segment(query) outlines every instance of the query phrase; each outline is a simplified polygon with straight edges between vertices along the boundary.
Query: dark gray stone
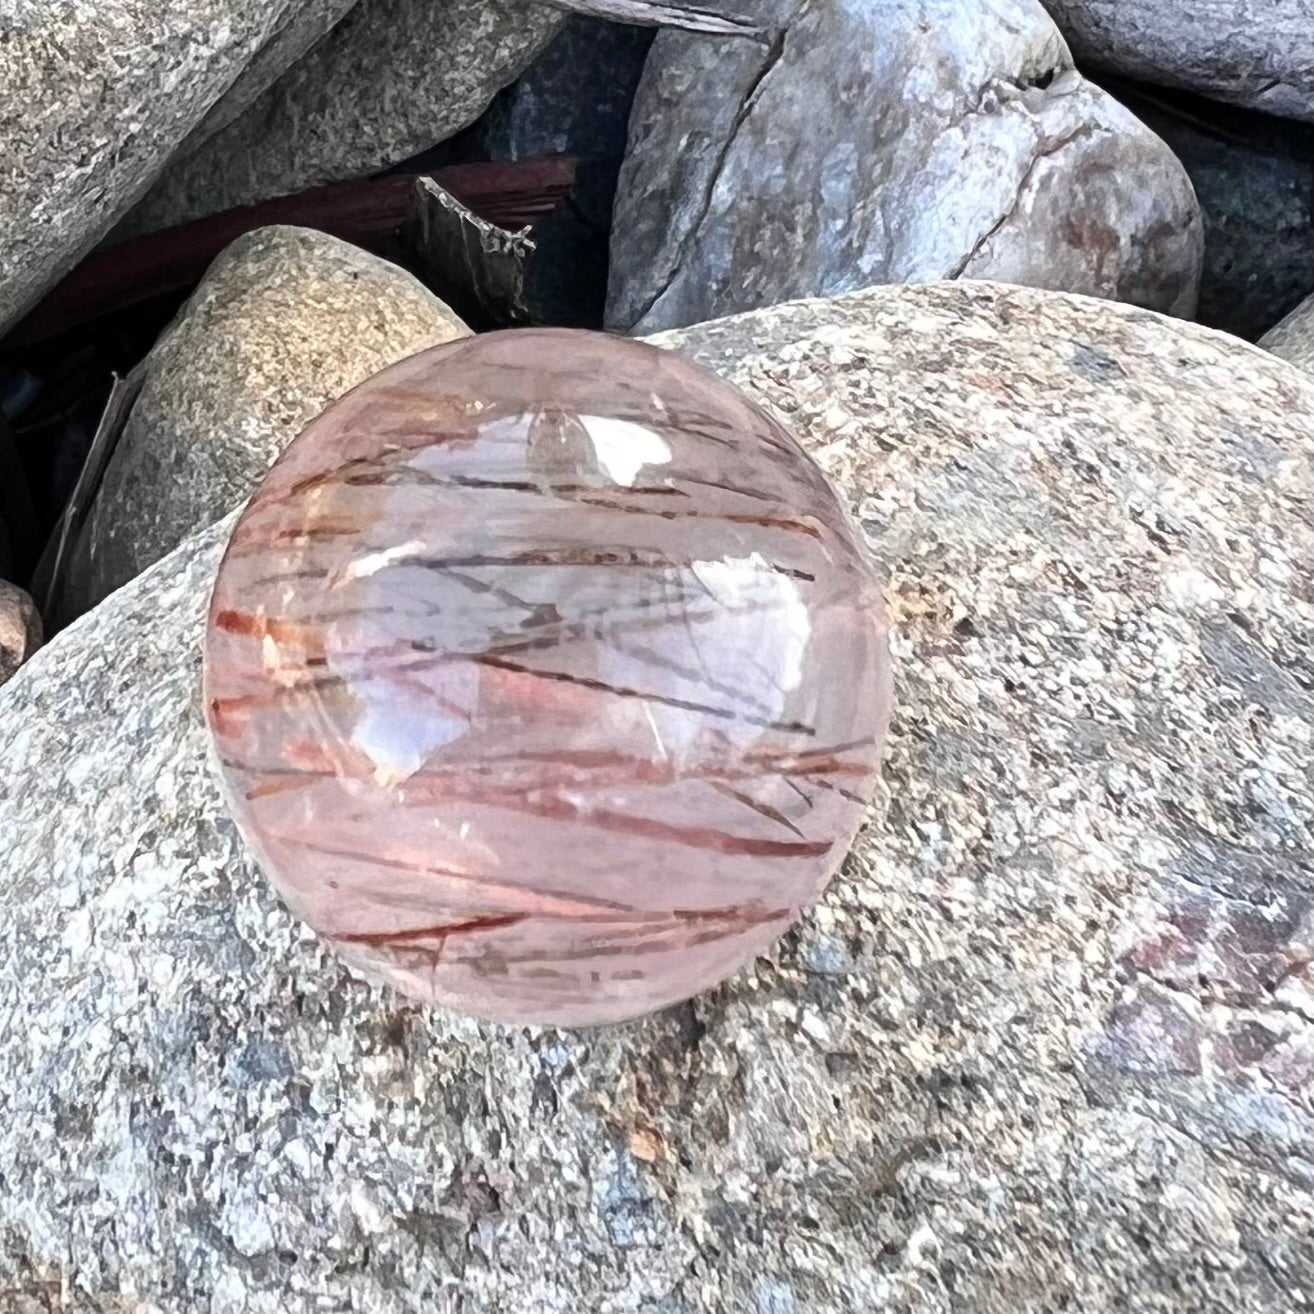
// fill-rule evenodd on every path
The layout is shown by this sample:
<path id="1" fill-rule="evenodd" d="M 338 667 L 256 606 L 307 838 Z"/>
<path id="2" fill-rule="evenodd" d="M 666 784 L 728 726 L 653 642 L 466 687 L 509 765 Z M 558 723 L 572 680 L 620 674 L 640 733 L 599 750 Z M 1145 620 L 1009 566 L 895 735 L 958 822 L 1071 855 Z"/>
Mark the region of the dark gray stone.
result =
<path id="1" fill-rule="evenodd" d="M 1112 84 L 1110 90 L 1167 143 L 1185 167 L 1199 199 L 1204 221 L 1204 259 L 1197 319 L 1254 342 L 1314 290 L 1314 128 L 1191 97 L 1157 93 L 1123 84 Z"/>
<path id="2" fill-rule="evenodd" d="M 494 160 L 516 160 L 551 154 L 571 154 L 583 157 L 614 157 L 618 163 L 625 150 L 631 106 L 653 38 L 652 30 L 573 16 L 529 70 L 497 96 L 476 128 L 480 155 Z"/>

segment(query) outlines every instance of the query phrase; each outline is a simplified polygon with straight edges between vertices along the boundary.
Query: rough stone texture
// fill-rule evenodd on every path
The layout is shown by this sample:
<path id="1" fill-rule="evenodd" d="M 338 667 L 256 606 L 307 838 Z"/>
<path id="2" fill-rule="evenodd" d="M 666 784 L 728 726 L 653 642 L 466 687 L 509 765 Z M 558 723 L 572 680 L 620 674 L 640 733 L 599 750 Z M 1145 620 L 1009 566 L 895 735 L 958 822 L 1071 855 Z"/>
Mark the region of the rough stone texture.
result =
<path id="1" fill-rule="evenodd" d="M 1147 1314 L 1291 1314 L 1314 1288 L 1314 989 L 1314 806 L 1310 793 L 1314 380 L 1238 340 L 1113 304 L 985 285 L 895 289 L 779 309 L 666 337 L 779 407 L 849 497 L 886 569 L 898 638 L 896 713 L 883 797 L 847 869 L 799 932 L 712 996 L 623 1029 L 574 1034 L 481 1027 L 439 1012 L 415 1012 L 351 981 L 280 908 L 239 848 L 209 771 L 197 697 L 202 612 L 227 525 L 206 532 L 52 643 L 0 693 L 0 881 L 0 1085 L 9 1099 L 0 1129 L 0 1268 L 15 1285 L 63 1284 L 69 1309 L 309 1311 L 329 1307 L 497 1314 L 726 1314 L 1084 1310 Z"/>
<path id="2" fill-rule="evenodd" d="M 1307 0 L 1043 0 L 1071 43 L 1079 59 L 1154 84 L 1180 87 L 1282 116 L 1314 120 L 1314 28 Z"/>
<path id="3" fill-rule="evenodd" d="M 1127 101 L 1129 108 L 1166 142 L 1185 167 L 1199 199 L 1204 221 L 1204 260 L 1197 320 L 1254 341 L 1314 290 L 1314 129 L 1193 97 L 1187 103 L 1149 100 L 1133 91 Z M 1124 87 L 1114 86 L 1114 94 L 1122 98 Z"/>
<path id="4" fill-rule="evenodd" d="M 1287 360 L 1303 369 L 1314 372 L 1314 295 L 1304 301 L 1261 339 L 1259 345 L 1274 354 Z"/>
<path id="5" fill-rule="evenodd" d="M 240 117 L 166 172 L 121 230 L 125 236 L 166 227 L 236 206 L 378 171 L 440 142 L 479 117 L 497 91 L 533 61 L 566 19 L 563 14 L 527 0 L 361 0 L 343 22 Z"/>
<path id="6" fill-rule="evenodd" d="M 232 122 L 265 93 L 282 74 L 304 56 L 356 4 L 358 0 L 305 0 L 247 65 L 229 89 L 191 133 L 179 149 L 178 155 L 188 155 L 210 137 Z"/>
<path id="7" fill-rule="evenodd" d="M 634 331 L 664 328 L 805 295 L 828 294 L 877 282 L 916 282 L 945 277 L 990 278 L 1108 297 L 1188 316 L 1195 307 L 1202 241 L 1198 206 L 1185 173 L 1166 147 L 1117 102 L 1076 73 L 1061 36 L 1034 0 L 777 0 L 784 33 L 769 48 L 745 39 L 661 32 L 654 43 L 631 117 L 629 150 L 617 198 L 607 322 Z"/>
<path id="8" fill-rule="evenodd" d="M 40 645 L 43 637 L 41 618 L 32 599 L 25 591 L 0 578 L 0 685 L 5 684 Z"/>
<path id="9" fill-rule="evenodd" d="M 250 63 L 307 13 L 329 14 L 320 0 L 88 0 L 7 0 L 0 21 L 0 333 L 99 239 L 151 183 L 168 158 Z"/>
<path id="10" fill-rule="evenodd" d="M 414 277 L 384 260 L 315 230 L 276 226 L 254 232 L 229 246 L 151 353 L 146 380 L 112 458 L 68 571 L 69 586 L 61 604 L 61 620 L 75 617 L 244 500 L 278 454 L 327 404 L 395 361 L 469 332 L 463 323 Z"/>

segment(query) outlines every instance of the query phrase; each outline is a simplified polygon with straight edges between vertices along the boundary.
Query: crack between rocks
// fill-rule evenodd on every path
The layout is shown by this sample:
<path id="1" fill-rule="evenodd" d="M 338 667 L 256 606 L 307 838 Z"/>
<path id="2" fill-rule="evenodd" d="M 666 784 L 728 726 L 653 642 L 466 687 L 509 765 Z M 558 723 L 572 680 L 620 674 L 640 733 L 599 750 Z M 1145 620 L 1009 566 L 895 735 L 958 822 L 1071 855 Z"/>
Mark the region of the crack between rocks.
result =
<path id="1" fill-rule="evenodd" d="M 1006 212 L 976 241 L 971 249 L 946 277 L 950 279 L 958 279 L 989 242 L 1015 217 L 1030 184 L 1041 162 L 1053 156 L 1076 141 L 1094 136 L 1105 130 L 1094 124 L 1084 124 L 1036 152 L 1019 182 L 1013 202 Z"/>
<path id="2" fill-rule="evenodd" d="M 745 93 L 743 100 L 709 175 L 698 210 L 662 284 L 644 304 L 629 326 L 631 330 L 645 319 L 668 292 L 683 268 L 684 258 L 709 213 L 713 196 L 726 162 L 740 132 L 759 100 L 764 83 L 783 58 L 788 29 L 782 28 L 775 35 L 762 64 Z"/>
<path id="3" fill-rule="evenodd" d="M 554 8 L 616 22 L 671 28 L 698 32 L 706 34 L 741 36 L 764 44 L 773 38 L 773 29 L 738 17 L 727 17 L 699 4 L 671 2 L 667 0 L 541 0 Z"/>
<path id="4" fill-rule="evenodd" d="M 1211 1160 L 1230 1158 L 1225 1147 L 1204 1141 L 1199 1135 L 1184 1130 L 1173 1117 L 1157 1109 L 1125 1104 L 1120 1110 L 1098 1094 L 1093 1084 L 1082 1074 L 1077 1075 L 1077 1086 L 1088 1107 L 1095 1110 L 1124 1112 L 1179 1133 L 1199 1146 Z M 1130 1087 L 1136 1094 L 1142 1094 L 1132 1079 Z"/>
<path id="5" fill-rule="evenodd" d="M 1265 1000 L 1262 1005 L 1255 1005 L 1255 1011 L 1262 1009 L 1298 1019 L 1307 1026 L 1314 1026 L 1314 1017 L 1297 1006 L 1275 999 Z"/>
<path id="6" fill-rule="evenodd" d="M 1261 1153 L 1249 1153 L 1229 1139 L 1220 1143 L 1211 1143 L 1196 1132 L 1187 1129 L 1184 1118 L 1143 1108 L 1137 1111 L 1149 1120 L 1176 1132 L 1197 1145 L 1208 1158 L 1221 1166 L 1239 1167 L 1252 1172 L 1257 1169 L 1290 1182 L 1301 1182 L 1302 1178 L 1286 1169 L 1277 1159 L 1277 1153 L 1271 1153 L 1266 1160 Z"/>

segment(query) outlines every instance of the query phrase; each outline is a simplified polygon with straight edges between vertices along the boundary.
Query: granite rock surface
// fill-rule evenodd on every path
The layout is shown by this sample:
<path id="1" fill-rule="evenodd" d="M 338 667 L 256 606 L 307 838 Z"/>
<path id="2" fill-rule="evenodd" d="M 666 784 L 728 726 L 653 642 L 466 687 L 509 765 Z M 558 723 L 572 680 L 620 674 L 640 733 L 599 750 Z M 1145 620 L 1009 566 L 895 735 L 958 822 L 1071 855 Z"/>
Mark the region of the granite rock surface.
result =
<path id="1" fill-rule="evenodd" d="M 76 616 L 242 502 L 277 455 L 328 404 L 386 366 L 426 348 L 470 332 L 461 320 L 409 273 L 380 258 L 315 230 L 274 226 L 246 235 L 221 256 L 147 359 L 145 380 L 75 550 L 61 610 L 64 620 Z"/>
<path id="2" fill-rule="evenodd" d="M 280 906 L 240 846 L 210 772 L 197 692 L 202 612 L 229 522 L 203 532 L 53 641 L 0 692 L 0 874 L 7 917 L 0 921 L 0 1273 L 34 1300 L 59 1290 L 68 1310 L 307 1311 L 331 1307 L 480 1314 L 916 1311 L 1122 1310 L 1134 1314 L 1289 1314 L 1314 1286 L 1314 982 L 1314 804 L 1310 803 L 1314 380 L 1229 337 L 1121 305 L 1009 287 L 956 282 L 794 304 L 661 337 L 778 407 L 849 500 L 885 573 L 896 638 L 896 716 L 882 791 L 845 871 L 799 930 L 715 993 L 625 1028 L 576 1033 L 497 1028 L 411 1008 L 350 978 Z"/>
<path id="3" fill-rule="evenodd" d="M 1189 179 L 1169 149 L 1120 104 L 1079 74 L 1057 29 L 1036 0 L 777 0 L 763 8 L 778 26 L 772 42 L 663 30 L 653 45 L 631 115 L 629 147 L 617 194 L 607 315 L 613 328 L 644 333 L 806 296 L 828 295 L 873 284 L 981 277 L 1106 297 L 1189 317 L 1196 304 L 1202 244 L 1199 209 Z"/>
<path id="4" fill-rule="evenodd" d="M 296 50 L 284 35 L 293 27 L 306 39 L 343 10 L 320 0 L 25 0 L 7 0 L 0 29 L 0 333 L 98 241 L 149 186 L 178 147 L 255 60 L 267 78 Z"/>
<path id="5" fill-rule="evenodd" d="M 479 117 L 497 92 L 533 61 L 566 20 L 561 12 L 527 0 L 360 0 L 345 19 L 248 109 L 168 170 L 120 230 L 125 237 L 164 228 L 234 207 L 330 183 L 370 175 L 441 142 Z"/>
<path id="6" fill-rule="evenodd" d="M 178 155 L 188 155 L 211 136 L 235 120 L 287 70 L 295 64 L 338 23 L 359 0 L 310 0 L 289 14 L 286 21 L 246 66 L 233 84 L 180 146 Z"/>

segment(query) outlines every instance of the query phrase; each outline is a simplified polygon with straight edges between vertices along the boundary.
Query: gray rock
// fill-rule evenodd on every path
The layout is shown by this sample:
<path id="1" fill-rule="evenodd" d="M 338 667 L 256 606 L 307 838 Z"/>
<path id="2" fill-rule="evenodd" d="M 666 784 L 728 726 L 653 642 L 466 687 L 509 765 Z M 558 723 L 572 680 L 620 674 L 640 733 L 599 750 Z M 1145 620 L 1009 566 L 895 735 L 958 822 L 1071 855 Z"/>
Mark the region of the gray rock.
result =
<path id="1" fill-rule="evenodd" d="M 496 92 L 530 64 L 566 19 L 558 11 L 524 0 L 360 0 L 345 20 L 248 110 L 167 171 L 121 229 L 123 237 L 153 231 L 241 205 L 379 171 L 440 142 L 479 117 Z"/>
<path id="2" fill-rule="evenodd" d="M 581 17 L 571 18 L 530 68 L 495 99 L 476 129 L 482 158 L 516 161 L 536 156 L 567 153 L 585 157 L 621 157 L 625 151 L 629 115 L 653 34 L 642 28 Z"/>
<path id="3" fill-rule="evenodd" d="M 665 328 L 806 295 L 829 294 L 878 282 L 915 282 L 947 277 L 989 278 L 1108 297 L 1188 316 L 1195 308 L 1202 243 L 1199 211 L 1188 178 L 1166 147 L 1118 103 L 1076 73 L 1063 40 L 1036 0 L 834 0 L 820 5 L 781 0 L 782 33 L 770 48 L 744 39 L 662 31 L 654 43 L 631 118 L 630 146 L 617 197 L 608 323 L 633 332 Z"/>
<path id="4" fill-rule="evenodd" d="M 41 619 L 33 600 L 24 590 L 0 578 L 0 685 L 4 685 L 42 644 L 43 630 Z"/>
<path id="5" fill-rule="evenodd" d="M 14 322 L 49 286 L 75 263 L 145 191 L 174 151 L 263 49 L 278 50 L 280 34 L 309 14 L 328 15 L 320 0 L 10 0 L 0 21 L 0 155 L 4 163 L 4 182 L 0 189 L 0 332 Z"/>
<path id="6" fill-rule="evenodd" d="M 1314 31 L 1309 0 L 1193 0 L 1043 0 L 1082 60 L 1152 84 L 1180 87 L 1282 116 L 1314 120 Z"/>
<path id="7" fill-rule="evenodd" d="M 1259 345 L 1269 351 L 1308 371 L 1314 372 L 1314 295 L 1301 303 L 1277 325 L 1261 338 Z"/>
<path id="8" fill-rule="evenodd" d="M 1198 98 L 1173 98 L 1116 85 L 1110 89 L 1169 145 L 1186 169 L 1199 199 L 1204 221 L 1204 260 L 1197 320 L 1254 341 L 1314 290 L 1314 129 Z"/>
<path id="9" fill-rule="evenodd" d="M 413 276 L 388 262 L 320 232 L 287 226 L 255 231 L 234 243 L 219 259 L 151 353 L 142 390 L 120 438 L 70 564 L 60 620 L 72 619 L 244 500 L 277 455 L 325 406 L 384 367 L 430 346 L 469 333 L 465 325 Z"/>
<path id="10" fill-rule="evenodd" d="M 210 773 L 198 691 L 202 612 L 229 522 L 203 533 L 57 638 L 0 693 L 0 1091 L 0 1269 L 14 1283 L 52 1283 L 75 1314 L 125 1305 L 173 1314 L 325 1310 L 685 1314 L 1108 1310 L 1135 1314 L 1291 1314 L 1314 1286 L 1314 1062 L 1311 598 L 1314 380 L 1235 339 L 1123 306 L 995 285 L 895 288 L 777 309 L 664 337 L 777 406 L 847 494 L 888 574 L 899 693 L 883 793 L 852 858 L 818 908 L 771 953 L 714 993 L 640 1023 L 580 1034 L 481 1026 L 357 983 L 281 909 L 238 842 Z"/>

